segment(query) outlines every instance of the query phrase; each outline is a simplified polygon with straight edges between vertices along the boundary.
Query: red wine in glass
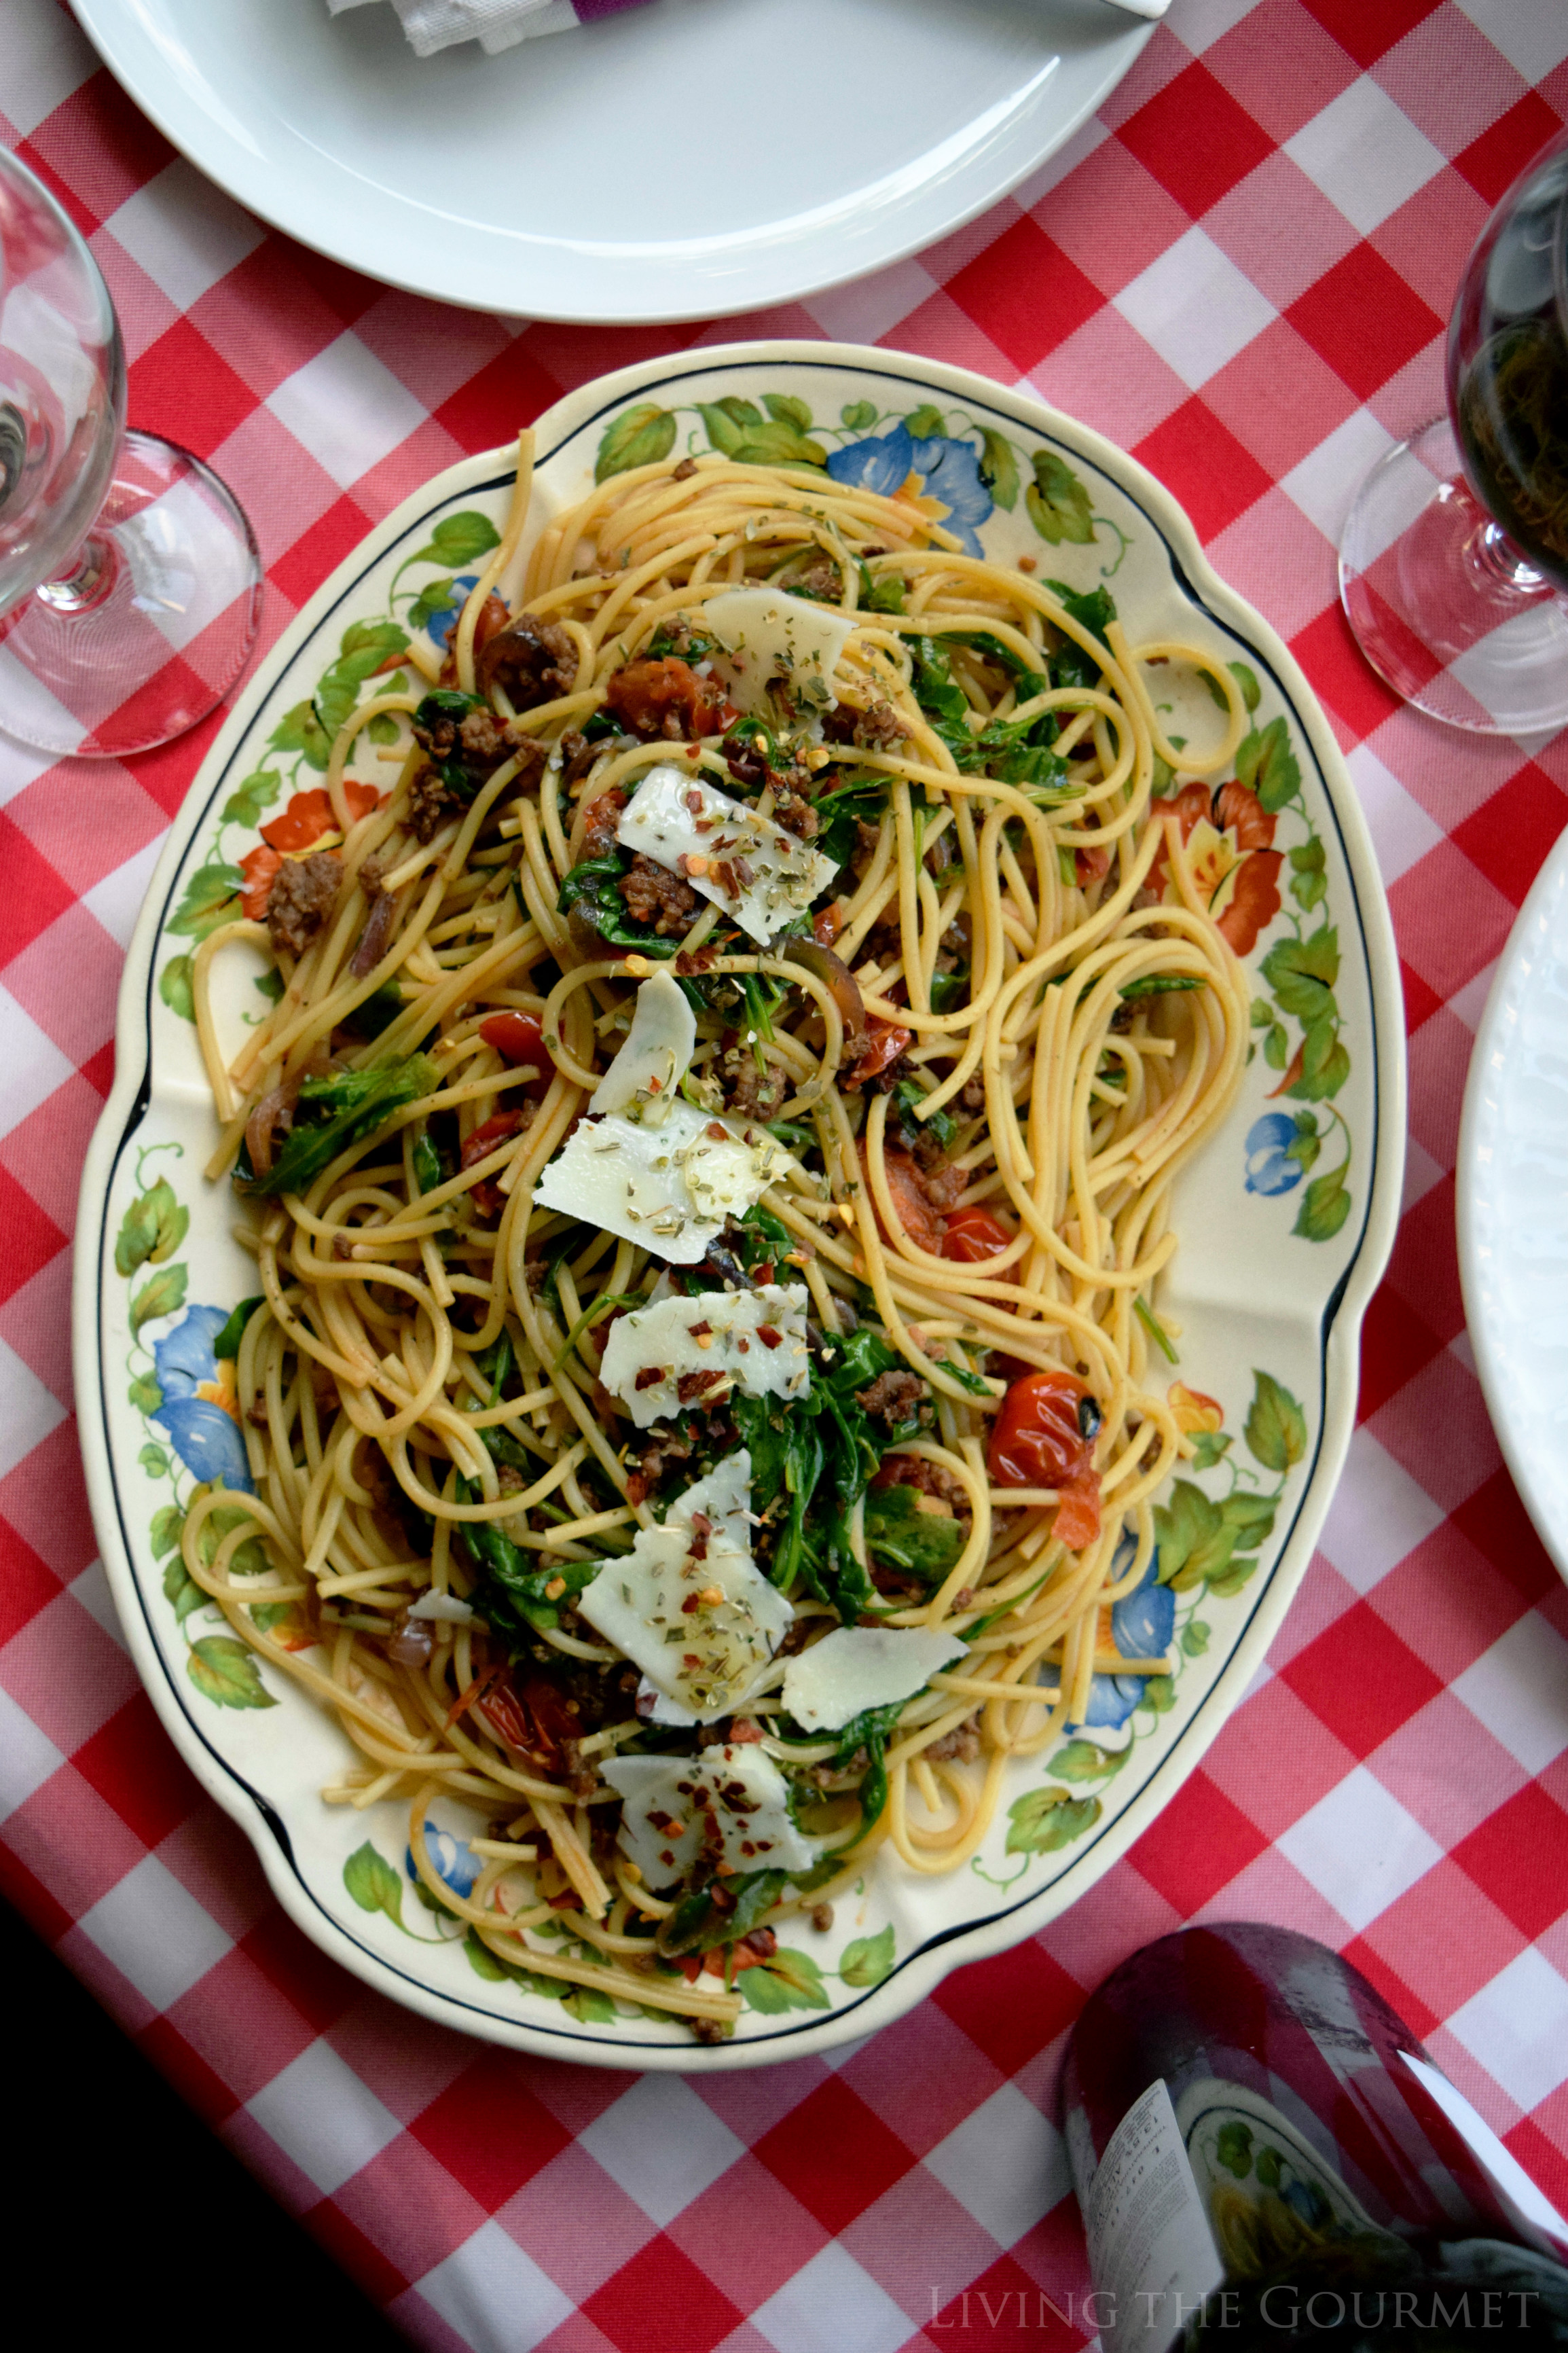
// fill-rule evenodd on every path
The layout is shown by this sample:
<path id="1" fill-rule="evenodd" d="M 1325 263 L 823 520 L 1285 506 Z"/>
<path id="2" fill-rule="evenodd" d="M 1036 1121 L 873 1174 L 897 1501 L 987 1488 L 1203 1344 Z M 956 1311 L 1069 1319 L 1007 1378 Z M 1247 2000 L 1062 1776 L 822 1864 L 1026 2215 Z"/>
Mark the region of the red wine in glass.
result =
<path id="1" fill-rule="evenodd" d="M 1405 700 L 1433 716 L 1470 730 L 1527 736 L 1568 725 L 1568 131 L 1537 154 L 1493 213 L 1468 263 L 1450 323 L 1447 361 L 1448 414 L 1391 451 L 1364 482 L 1345 528 L 1340 560 L 1341 599 L 1366 658 Z"/>

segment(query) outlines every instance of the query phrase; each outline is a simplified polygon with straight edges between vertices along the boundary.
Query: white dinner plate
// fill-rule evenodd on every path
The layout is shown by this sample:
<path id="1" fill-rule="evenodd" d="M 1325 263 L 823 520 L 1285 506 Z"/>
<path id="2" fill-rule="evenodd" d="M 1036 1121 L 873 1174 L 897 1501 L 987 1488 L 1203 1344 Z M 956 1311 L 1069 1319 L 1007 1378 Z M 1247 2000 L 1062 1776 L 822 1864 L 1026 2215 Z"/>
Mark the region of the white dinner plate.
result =
<path id="1" fill-rule="evenodd" d="M 1124 75 L 1153 29 L 1100 0 L 664 0 L 487 58 L 474 42 L 418 60 L 386 4 L 329 17 L 324 0 L 71 0 L 78 18 L 120 81 L 170 140 L 232 195 L 287 233 L 354 268 L 412 291 L 483 310 L 563 321 L 640 322 L 686 320 L 778 305 L 879 268 L 931 243 L 994 203 L 1066 141 Z"/>
<path id="2" fill-rule="evenodd" d="M 968 373 L 889 353 L 795 343 L 732 345 L 655 360 L 580 388 L 540 419 L 531 532 L 618 468 L 773 428 L 839 477 L 931 498 L 987 554 L 1086 592 L 1108 583 L 1132 644 L 1198 643 L 1241 666 L 1257 710 L 1210 856 L 1253 989 L 1253 1053 L 1234 1110 L 1176 1182 L 1172 1218 L 1181 1248 L 1158 1293 L 1181 1352 L 1159 1375 L 1198 1448 L 1159 1525 L 1164 1578 L 1119 1602 L 1112 1627 L 1122 1656 L 1170 1655 L 1169 1678 L 1097 1678 L 1084 1730 L 1045 1755 L 1014 1759 L 995 1818 L 973 1862 L 943 1877 L 912 1875 L 888 1848 L 823 1936 L 801 1921 L 773 1973 L 741 1978 L 747 2005 L 734 2042 L 709 2049 L 645 2015 L 575 2014 L 533 1982 L 477 1974 L 462 1936 L 422 1909 L 408 1883 L 405 1807 L 328 1808 L 319 1794 L 349 1756 L 342 1731 L 270 1661 L 259 1668 L 183 1570 L 176 1532 L 195 1484 L 229 1464 L 248 1478 L 215 1338 L 256 1274 L 232 1233 L 232 1194 L 202 1179 L 217 1129 L 190 1015 L 188 959 L 198 939 L 234 910 L 239 860 L 294 791 L 314 786 L 309 699 L 354 693 L 409 628 L 446 629 L 449 580 L 428 617 L 423 593 L 505 516 L 513 470 L 501 451 L 441 473 L 372 532 L 273 646 L 205 759 L 161 860 L 132 947 L 120 1001 L 114 1089 L 89 1151 L 78 1230 L 75 1342 L 81 1436 L 100 1544 L 135 1657 L 165 1725 L 203 1783 L 253 1837 L 277 1894 L 305 1932 L 365 1979 L 429 2016 L 496 2040 L 575 2059 L 674 2069 L 753 2064 L 834 2046 L 906 2011 L 952 1968 L 1036 1932 L 1124 1853 L 1182 1783 L 1254 1676 L 1314 1546 L 1353 1427 L 1360 1319 L 1387 1257 L 1397 1216 L 1405 1129 L 1402 1001 L 1387 909 L 1355 795 L 1332 735 L 1281 639 L 1209 570 L 1190 522 L 1151 475 L 1089 430 Z M 1168 729 L 1196 743 L 1219 722 L 1194 673 L 1173 662 L 1158 672 Z M 262 1004 L 234 955 L 217 966 L 219 1034 L 233 1050 Z M 458 1885 L 466 1869 L 461 1823 L 436 1809 L 444 1871 Z"/>
<path id="3" fill-rule="evenodd" d="M 1458 1165 L 1458 1220 L 1461 1279 L 1468 1328 L 1485 1397 L 1511 1475 L 1538 1533 L 1561 1574 L 1568 1580 L 1568 834 L 1566 830 L 1547 860 L 1517 919 L 1499 964 L 1474 1049 L 1466 1092 Z"/>

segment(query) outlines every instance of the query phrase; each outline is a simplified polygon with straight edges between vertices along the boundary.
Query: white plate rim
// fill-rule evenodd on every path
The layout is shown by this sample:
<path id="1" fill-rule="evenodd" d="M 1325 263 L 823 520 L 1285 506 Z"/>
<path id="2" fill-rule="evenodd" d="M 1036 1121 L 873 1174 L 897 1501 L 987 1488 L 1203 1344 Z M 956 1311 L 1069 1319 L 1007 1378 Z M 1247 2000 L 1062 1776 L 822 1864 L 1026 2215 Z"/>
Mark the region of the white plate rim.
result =
<path id="1" fill-rule="evenodd" d="M 148 1023 L 162 910 L 191 842 L 209 811 L 211 787 L 281 673 L 354 579 L 428 507 L 511 467 L 511 452 L 499 449 L 443 470 L 374 529 L 308 602 L 257 669 L 205 757 L 158 861 L 129 952 L 118 1003 L 115 1083 L 95 1130 L 82 1176 L 73 1292 L 73 1348 L 80 1438 L 91 1510 L 113 1597 L 136 1664 L 165 1728 L 204 1788 L 251 1838 L 275 1896 L 302 1932 L 365 1983 L 434 2021 L 501 2044 L 580 2063 L 697 2073 L 777 2063 L 857 2040 L 913 2009 L 958 1965 L 1005 1950 L 1044 1927 L 1108 1872 L 1147 1830 L 1196 1766 L 1254 1679 L 1309 1563 L 1347 1453 L 1355 1419 L 1361 1320 L 1386 1265 L 1399 1220 L 1405 1132 L 1405 1026 L 1394 931 L 1369 832 L 1338 744 L 1299 665 L 1275 630 L 1212 571 L 1187 516 L 1153 476 L 1100 436 L 1037 401 L 960 368 L 879 349 L 805 341 L 717 345 L 641 363 L 581 386 L 536 421 L 541 455 L 629 396 L 684 374 L 767 364 L 854 368 L 990 406 L 1035 434 L 1076 448 L 1136 496 L 1163 536 L 1174 570 L 1214 618 L 1269 667 L 1321 767 L 1352 887 L 1372 994 L 1371 1178 L 1358 1244 L 1321 1317 L 1322 1413 L 1294 1519 L 1227 1663 L 1144 1787 L 1081 1852 L 1084 1865 L 1030 1897 L 933 1936 L 874 1987 L 816 2023 L 717 2047 L 614 2041 L 498 2018 L 427 1987 L 344 1932 L 316 1902 L 294 1862 L 287 1824 L 220 1754 L 175 1687 L 153 1633 L 147 1597 L 130 1562 L 109 1443 L 99 1317 L 112 1240 L 105 1211 L 118 1153 L 151 1093 Z"/>
<path id="2" fill-rule="evenodd" d="M 1549 854 L 1517 915 L 1495 971 L 1472 1050 L 1463 1102 L 1456 1171 L 1456 1216 L 1461 1293 L 1478 1377 L 1504 1461 L 1537 1534 L 1558 1572 L 1568 1583 L 1568 1514 L 1542 1490 L 1532 1438 L 1517 1411 L 1504 1361 L 1510 1330 L 1489 1274 L 1485 1223 L 1496 1199 L 1495 1150 L 1509 1070 L 1508 1034 L 1530 982 L 1532 955 L 1544 932 L 1568 932 L 1568 831 L 1566 827 Z M 1567 1204 L 1563 1222 L 1568 1233 Z"/>
<path id="3" fill-rule="evenodd" d="M 308 206 L 287 201 L 291 175 L 262 154 L 252 165 L 240 141 L 226 138 L 209 114 L 187 100 L 173 79 L 163 80 L 134 58 L 127 29 L 133 22 L 155 53 L 141 0 L 68 0 L 74 15 L 110 71 L 158 131 L 194 165 L 259 219 L 321 254 L 403 291 L 483 312 L 563 324 L 668 326 L 774 308 L 801 301 L 900 263 L 969 224 L 1046 164 L 1092 116 L 1137 60 L 1156 26 L 1108 6 L 1105 14 L 1118 20 L 1106 49 L 1107 68 L 1039 141 L 1016 133 L 981 143 L 973 161 L 959 172 L 931 176 L 946 195 L 846 267 L 833 260 L 835 238 L 826 232 L 813 244 L 757 231 L 759 251 L 749 274 L 715 299 L 715 288 L 697 280 L 700 297 L 654 302 L 531 300 L 521 286 L 514 301 L 503 276 L 465 291 L 439 282 L 439 269 L 399 267 L 397 239 L 329 240 Z M 821 258 L 806 269 L 790 258 L 802 247 Z"/>

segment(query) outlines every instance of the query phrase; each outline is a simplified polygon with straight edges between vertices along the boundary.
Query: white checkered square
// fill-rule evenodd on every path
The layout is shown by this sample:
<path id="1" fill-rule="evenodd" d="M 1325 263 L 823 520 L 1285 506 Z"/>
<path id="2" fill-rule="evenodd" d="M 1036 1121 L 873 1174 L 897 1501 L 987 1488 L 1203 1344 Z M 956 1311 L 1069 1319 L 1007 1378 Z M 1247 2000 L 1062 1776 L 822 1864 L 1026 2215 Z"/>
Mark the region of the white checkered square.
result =
<path id="1" fill-rule="evenodd" d="M 1315 524 L 1331 544 L 1337 547 L 1357 493 L 1371 469 L 1394 446 L 1394 438 L 1366 407 L 1357 409 L 1280 479 L 1279 487 Z"/>
<path id="2" fill-rule="evenodd" d="M 780 2353 L 893 2353 L 911 2337 L 910 2320 L 876 2282 L 837 2241 L 831 2242 L 751 2316 L 752 2326 Z"/>
<path id="3" fill-rule="evenodd" d="M 230 1936 L 155 1854 L 149 1853 L 79 1918 L 78 1926 L 157 2011 L 167 2010 L 232 1948 Z"/>
<path id="4" fill-rule="evenodd" d="M 121 1651 L 126 1651 L 128 1648 L 123 1629 L 101 1561 L 96 1558 L 70 1582 L 67 1589 L 73 1600 L 81 1607 Z"/>
<path id="5" fill-rule="evenodd" d="M 403 2127 L 329 2043 L 319 2038 L 247 2102 L 247 2111 L 324 2197 L 331 2195 L 388 2147 Z"/>
<path id="6" fill-rule="evenodd" d="M 97 55 L 64 8 L 54 6 L 13 6 L 5 11 L 4 50 L 4 90 L 0 94 L 0 107 L 20 134 L 27 137 L 77 89 L 100 68 Z"/>
<path id="7" fill-rule="evenodd" d="M 925 2157 L 924 2165 L 1004 2249 L 1013 2246 L 1068 2194 L 1071 2187 L 1064 2140 L 1015 2084 L 1005 2084 Z"/>
<path id="8" fill-rule="evenodd" d="M 0 1685 L 0 1819 L 4 1819 L 26 1803 L 53 1775 L 64 1761 L 64 1757 L 10 1694 Z"/>
<path id="9" fill-rule="evenodd" d="M 1284 151 L 1363 236 L 1368 235 L 1444 167 L 1445 158 L 1371 76 L 1363 75 L 1285 142 Z"/>
<path id="10" fill-rule="evenodd" d="M 626 2194 L 662 2229 L 707 2189 L 744 2152 L 744 2145 L 687 2084 L 674 2075 L 648 2073 L 584 2130 L 579 2141 Z"/>
<path id="11" fill-rule="evenodd" d="M 1568 12 L 1554 0 L 1456 0 L 1459 8 L 1528 82 L 1541 81 L 1568 57 Z"/>
<path id="12" fill-rule="evenodd" d="M 110 215 L 105 227 L 168 298 L 185 311 L 262 242 L 265 233 L 258 223 L 184 159 L 178 157 Z"/>
<path id="13" fill-rule="evenodd" d="M 132 858 L 110 872 L 83 895 L 82 902 L 121 948 L 127 950 L 166 836 L 161 832 Z"/>
<path id="14" fill-rule="evenodd" d="M 938 290 L 937 281 L 918 259 L 910 258 L 868 276 L 811 296 L 805 306 L 827 336 L 837 341 L 872 344 L 910 316 Z"/>
<path id="15" fill-rule="evenodd" d="M 345 332 L 268 394 L 266 405 L 340 487 L 347 490 L 426 422 L 426 410 L 392 372 L 351 332 Z"/>
<path id="16" fill-rule="evenodd" d="M 1527 1773 L 1538 1775 L 1568 1746 L 1568 1644 L 1538 1612 L 1526 1615 L 1456 1679 L 1451 1688 Z"/>
<path id="17" fill-rule="evenodd" d="M 0 1339 L 0 1478 L 6 1475 L 66 1419 L 66 1409 L 25 1362 Z"/>
<path id="18" fill-rule="evenodd" d="M 1446 2021 L 1448 2029 L 1523 2110 L 1533 2109 L 1568 2078 L 1568 1985 L 1533 1945 L 1523 1951 Z"/>
<path id="19" fill-rule="evenodd" d="M 1116 308 L 1192 391 L 1197 389 L 1236 356 L 1277 316 L 1268 300 L 1201 228 L 1194 227 L 1112 298 Z"/>
<path id="20" fill-rule="evenodd" d="M 1442 1858 L 1442 1849 L 1365 1767 L 1357 1767 L 1277 1841 L 1285 1856 L 1355 1930 L 1363 1930 Z"/>
<path id="21" fill-rule="evenodd" d="M 1348 753 L 1347 764 L 1373 839 L 1384 883 L 1389 887 L 1445 839 L 1443 830 L 1409 793 L 1365 742 Z"/>
<path id="22" fill-rule="evenodd" d="M 1353 1434 L 1345 1467 L 1318 1546 L 1330 1562 L 1357 1592 L 1363 1595 L 1442 1524 L 1444 1512 L 1363 1426 Z"/>
<path id="23" fill-rule="evenodd" d="M 574 2314 L 574 2304 L 496 2221 L 486 2222 L 416 2284 L 416 2291 L 473 2353 L 528 2353 Z"/>

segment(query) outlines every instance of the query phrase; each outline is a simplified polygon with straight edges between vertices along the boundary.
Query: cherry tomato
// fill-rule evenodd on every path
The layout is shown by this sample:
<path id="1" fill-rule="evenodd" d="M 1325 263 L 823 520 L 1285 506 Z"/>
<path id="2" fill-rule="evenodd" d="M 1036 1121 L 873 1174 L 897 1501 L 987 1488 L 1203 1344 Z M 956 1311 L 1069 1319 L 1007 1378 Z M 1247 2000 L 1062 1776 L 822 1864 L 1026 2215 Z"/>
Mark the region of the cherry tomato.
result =
<path id="1" fill-rule="evenodd" d="M 1100 1481 L 1099 1471 L 1087 1467 L 1064 1484 L 1052 1530 L 1068 1550 L 1079 1552 L 1099 1536 L 1101 1525 Z"/>
<path id="2" fill-rule="evenodd" d="M 722 733 L 736 715 L 717 681 L 698 676 L 689 664 L 677 657 L 637 660 L 612 673 L 606 691 L 607 705 L 626 726 L 647 741 L 663 735 L 666 719 L 674 718 L 677 734 L 689 740 Z"/>
<path id="3" fill-rule="evenodd" d="M 910 1242 L 931 1255 L 940 1254 L 945 1228 L 943 1219 L 932 1207 L 921 1185 L 919 1171 L 910 1155 L 900 1148 L 884 1145 L 883 1169 L 897 1217 Z M 864 1180 L 865 1166 L 862 1155 L 862 1176 Z"/>
<path id="4" fill-rule="evenodd" d="M 502 1112 L 475 1129 L 462 1145 L 460 1167 L 465 1171 L 477 1165 L 519 1128 L 522 1115 L 518 1110 Z M 482 1180 L 471 1188 L 471 1199 L 478 1215 L 488 1218 L 499 1215 L 504 1204 L 504 1198 L 492 1181 Z"/>
<path id="5" fill-rule="evenodd" d="M 1092 1442 L 1100 1422 L 1099 1404 L 1084 1381 L 1066 1371 L 1034 1372 L 1013 1383 L 1006 1393 L 989 1443 L 988 1469 L 996 1485 L 1057 1489 L 1060 1496 L 1054 1531 L 1070 1549 L 1079 1550 L 1100 1534 L 1100 1477 L 1092 1463 Z"/>
<path id="6" fill-rule="evenodd" d="M 913 1032 L 873 1015 L 867 1021 L 867 1045 L 858 1061 L 844 1076 L 843 1084 L 857 1087 L 889 1070 L 913 1042 Z"/>
<path id="7" fill-rule="evenodd" d="M 814 917 L 812 927 L 813 935 L 818 944 L 824 947 L 832 947 L 844 926 L 844 910 L 842 902 L 836 901 Z"/>
<path id="8" fill-rule="evenodd" d="M 963 1263 L 980 1263 L 1004 1251 L 1015 1238 L 1013 1229 L 983 1206 L 974 1205 L 950 1214 L 942 1255 L 950 1261 Z"/>
<path id="9" fill-rule="evenodd" d="M 481 1024 L 480 1036 L 513 1068 L 532 1064 L 541 1075 L 527 1091 L 543 1093 L 552 1065 L 543 1044 L 541 1024 L 533 1017 L 508 1009 L 492 1016 Z"/>
<path id="10" fill-rule="evenodd" d="M 564 1766 L 566 1743 L 578 1737 L 580 1726 L 555 1688 L 542 1676 L 531 1676 L 520 1691 L 509 1670 L 502 1670 L 473 1704 L 498 1740 L 540 1761 L 552 1773 Z"/>

